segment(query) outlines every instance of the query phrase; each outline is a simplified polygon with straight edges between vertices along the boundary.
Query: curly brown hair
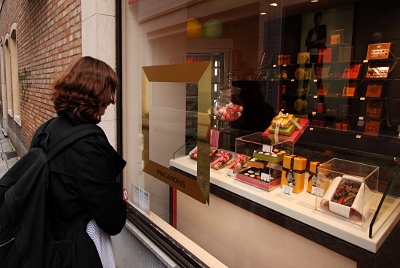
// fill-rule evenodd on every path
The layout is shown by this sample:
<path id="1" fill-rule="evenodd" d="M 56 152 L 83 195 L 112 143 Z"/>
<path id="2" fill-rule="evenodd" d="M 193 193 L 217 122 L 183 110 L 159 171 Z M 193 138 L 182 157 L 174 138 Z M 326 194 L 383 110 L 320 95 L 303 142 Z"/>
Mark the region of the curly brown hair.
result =
<path id="1" fill-rule="evenodd" d="M 73 64 L 55 81 L 51 98 L 54 104 L 54 107 L 57 113 L 64 111 L 71 111 L 76 117 L 85 122 L 94 123 L 100 123 L 101 117 L 98 113 L 100 105 L 104 106 L 115 103 L 115 99 L 119 84 L 118 78 L 115 72 L 109 65 L 102 61 L 88 56 L 79 59 Z"/>

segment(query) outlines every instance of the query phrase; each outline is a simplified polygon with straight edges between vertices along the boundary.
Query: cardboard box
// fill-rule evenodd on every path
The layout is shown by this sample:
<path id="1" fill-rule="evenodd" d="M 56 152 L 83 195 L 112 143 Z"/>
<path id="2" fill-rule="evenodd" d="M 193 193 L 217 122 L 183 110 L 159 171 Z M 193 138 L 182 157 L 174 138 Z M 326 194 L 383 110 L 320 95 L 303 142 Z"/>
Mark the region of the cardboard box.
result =
<path id="1" fill-rule="evenodd" d="M 343 87 L 342 96 L 349 97 L 353 97 L 355 96 L 356 88 L 357 83 L 353 82 L 350 82 L 348 83 Z"/>
<path id="2" fill-rule="evenodd" d="M 364 130 L 364 135 L 372 136 L 377 137 L 379 134 L 379 132 L 381 121 L 375 120 L 366 120 Z"/>
<path id="3" fill-rule="evenodd" d="M 366 92 L 365 97 L 372 97 L 377 98 L 381 97 L 383 86 L 383 82 L 370 82 L 372 83 L 368 83 Z"/>
<path id="4" fill-rule="evenodd" d="M 299 193 L 304 190 L 305 174 L 307 162 L 307 159 L 299 156 L 293 155 L 284 155 L 281 183 L 281 187 L 286 186 L 292 187 L 294 193 Z"/>
<path id="5" fill-rule="evenodd" d="M 379 118 L 381 116 L 382 108 L 382 101 L 372 100 L 367 102 L 366 112 L 365 114 L 366 116 L 377 117 Z"/>
<path id="6" fill-rule="evenodd" d="M 360 71 L 362 65 L 360 64 L 353 64 L 349 66 L 351 67 L 345 68 L 345 69 L 343 73 L 342 78 L 355 79 L 357 79 L 359 75 L 359 71 Z"/>
<path id="7" fill-rule="evenodd" d="M 320 162 L 316 161 L 310 161 L 309 172 L 308 182 L 307 187 L 307 192 L 315 194 L 315 188 L 317 184 L 317 169 L 320 164 Z M 313 190 L 314 188 L 314 192 Z"/>
<path id="8" fill-rule="evenodd" d="M 366 58 L 367 60 L 382 59 L 386 59 L 388 58 L 390 53 L 390 49 L 391 43 L 379 43 L 375 44 L 369 44 Z"/>
<path id="9" fill-rule="evenodd" d="M 324 49 L 319 49 L 318 52 L 318 63 L 331 62 L 332 60 L 332 48 L 326 48 Z"/>

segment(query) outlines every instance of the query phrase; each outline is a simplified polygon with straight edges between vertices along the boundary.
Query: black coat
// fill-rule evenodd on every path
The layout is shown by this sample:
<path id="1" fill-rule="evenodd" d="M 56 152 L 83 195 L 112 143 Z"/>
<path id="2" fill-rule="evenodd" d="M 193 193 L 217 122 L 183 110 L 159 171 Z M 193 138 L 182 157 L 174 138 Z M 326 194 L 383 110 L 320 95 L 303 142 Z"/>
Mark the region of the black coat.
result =
<path id="1" fill-rule="evenodd" d="M 89 221 L 94 219 L 99 227 L 109 234 L 114 235 L 118 234 L 125 225 L 126 215 L 126 204 L 122 197 L 122 187 L 116 180 L 126 163 L 117 153 L 109 143 L 106 136 L 95 135 L 84 138 L 53 159 L 50 163 L 50 175 L 49 192 L 47 201 L 51 224 L 56 242 L 53 246 L 59 250 L 59 261 L 66 262 L 65 267 L 101 267 L 101 263 L 94 244 L 86 232 L 86 226 Z M 59 117 L 52 121 L 46 129 L 50 134 L 50 145 L 53 137 L 54 137 L 75 126 L 83 123 L 76 119 L 69 113 L 62 113 Z M 77 237 L 67 237 L 73 228 L 79 232 Z"/>

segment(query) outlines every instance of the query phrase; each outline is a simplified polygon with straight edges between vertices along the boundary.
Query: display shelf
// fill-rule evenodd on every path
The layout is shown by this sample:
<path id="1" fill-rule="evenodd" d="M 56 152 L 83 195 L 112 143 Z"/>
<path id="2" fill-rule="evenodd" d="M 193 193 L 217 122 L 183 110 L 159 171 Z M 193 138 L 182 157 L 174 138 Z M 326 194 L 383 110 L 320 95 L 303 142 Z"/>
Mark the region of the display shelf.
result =
<path id="1" fill-rule="evenodd" d="M 399 199 L 395 199 L 390 208 L 387 208 L 387 219 L 373 237 L 369 239 L 369 227 L 373 217 L 373 214 L 366 220 L 363 226 L 359 226 L 346 221 L 338 217 L 334 217 L 315 210 L 316 197 L 306 191 L 296 194 L 288 195 L 284 193 L 280 187 L 269 192 L 239 181 L 225 175 L 226 171 L 223 169 L 219 170 L 210 170 L 210 179 L 211 183 L 247 199 L 292 218 L 317 229 L 371 252 L 376 253 L 387 237 L 400 219 L 400 212 Z M 197 162 L 193 160 L 188 156 L 185 156 L 170 160 L 170 166 L 192 175 L 197 176 Z M 375 198 L 381 198 L 380 194 L 376 194 Z M 385 214 L 382 208 L 380 213 Z M 390 213 L 391 208 L 394 208 Z"/>

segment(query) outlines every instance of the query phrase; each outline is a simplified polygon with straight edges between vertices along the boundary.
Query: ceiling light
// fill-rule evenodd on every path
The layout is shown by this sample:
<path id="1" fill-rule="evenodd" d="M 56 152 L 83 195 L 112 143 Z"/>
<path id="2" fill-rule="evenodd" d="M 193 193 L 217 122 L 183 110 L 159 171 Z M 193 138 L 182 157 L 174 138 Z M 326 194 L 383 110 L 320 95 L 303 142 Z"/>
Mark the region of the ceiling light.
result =
<path id="1" fill-rule="evenodd" d="M 270 6 L 274 6 L 274 7 L 278 6 L 277 2 L 272 2 L 271 1 Z"/>
<path id="2" fill-rule="evenodd" d="M 319 1 L 317 0 L 311 0 L 312 3 L 317 3 Z"/>

